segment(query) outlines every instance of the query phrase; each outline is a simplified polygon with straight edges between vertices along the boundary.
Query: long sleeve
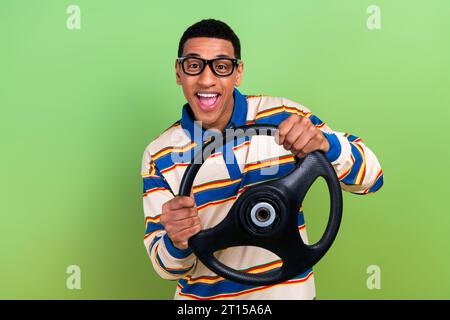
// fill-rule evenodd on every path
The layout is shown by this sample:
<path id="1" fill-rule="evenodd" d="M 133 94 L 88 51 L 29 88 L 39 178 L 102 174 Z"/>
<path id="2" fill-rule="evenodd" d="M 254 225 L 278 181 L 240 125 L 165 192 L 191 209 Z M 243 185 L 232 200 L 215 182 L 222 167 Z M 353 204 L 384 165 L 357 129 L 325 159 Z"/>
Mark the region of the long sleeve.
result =
<path id="1" fill-rule="evenodd" d="M 193 268 L 196 262 L 196 257 L 189 248 L 185 250 L 180 250 L 173 245 L 160 222 L 160 218 L 162 211 L 162 204 L 175 197 L 169 185 L 163 176 L 156 167 L 154 161 L 152 161 L 148 147 L 143 156 L 141 173 L 143 184 L 143 207 L 144 211 L 146 228 L 144 238 L 144 244 L 153 266 L 156 272 L 163 278 L 169 280 L 177 280 L 188 274 Z"/>
<path id="2" fill-rule="evenodd" d="M 362 139 L 351 134 L 334 131 L 315 115 L 307 108 L 297 103 L 287 99 L 282 99 L 287 113 L 296 114 L 303 117 L 309 118 L 314 125 L 323 132 L 329 143 L 330 149 L 326 154 L 327 158 L 334 168 L 340 182 L 341 188 L 345 191 L 362 195 L 376 192 L 383 186 L 383 172 L 380 164 L 375 154 L 363 143 Z"/>
<path id="3" fill-rule="evenodd" d="M 330 129 L 327 125 L 314 115 L 309 114 L 309 118 L 315 126 L 319 128 L 324 134 L 330 145 L 330 149 L 326 156 L 334 168 L 340 182 L 342 189 L 349 192 L 357 194 L 366 194 L 378 191 L 383 186 L 383 172 L 380 164 L 375 154 L 363 143 L 362 139 L 351 134 L 347 133 L 336 132 Z"/>

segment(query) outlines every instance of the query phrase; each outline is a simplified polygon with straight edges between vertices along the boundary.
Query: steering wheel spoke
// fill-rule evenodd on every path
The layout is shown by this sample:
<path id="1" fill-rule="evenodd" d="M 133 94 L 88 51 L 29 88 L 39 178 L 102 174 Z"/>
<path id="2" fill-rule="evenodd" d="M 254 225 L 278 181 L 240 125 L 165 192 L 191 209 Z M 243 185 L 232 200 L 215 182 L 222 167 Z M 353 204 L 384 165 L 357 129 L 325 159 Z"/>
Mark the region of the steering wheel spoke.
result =
<path id="1" fill-rule="evenodd" d="M 189 239 L 189 245 L 194 251 L 198 257 L 203 256 L 205 257 L 213 255 L 216 251 L 235 246 L 248 245 L 249 240 L 237 219 L 236 213 L 233 206 L 230 210 L 225 218 L 218 224 L 212 228 L 206 229 Z"/>
<path id="2" fill-rule="evenodd" d="M 317 165 L 319 155 L 321 154 L 315 153 L 311 153 L 308 157 L 301 159 L 296 158 L 296 166 L 289 174 L 275 181 L 278 188 L 284 189 L 290 203 L 296 205 L 294 206 L 299 209 L 310 187 L 317 179 L 319 177 L 325 174 L 322 169 L 322 167 Z"/>

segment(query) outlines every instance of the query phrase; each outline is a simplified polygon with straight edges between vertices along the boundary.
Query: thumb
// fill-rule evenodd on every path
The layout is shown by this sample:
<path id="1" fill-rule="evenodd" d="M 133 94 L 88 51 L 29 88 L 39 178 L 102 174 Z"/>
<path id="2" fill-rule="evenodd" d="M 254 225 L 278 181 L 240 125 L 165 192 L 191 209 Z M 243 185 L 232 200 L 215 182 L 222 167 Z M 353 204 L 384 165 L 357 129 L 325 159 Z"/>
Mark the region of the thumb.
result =
<path id="1" fill-rule="evenodd" d="M 190 193 L 190 196 L 194 201 L 195 204 L 195 198 L 193 192 L 193 188 Z"/>

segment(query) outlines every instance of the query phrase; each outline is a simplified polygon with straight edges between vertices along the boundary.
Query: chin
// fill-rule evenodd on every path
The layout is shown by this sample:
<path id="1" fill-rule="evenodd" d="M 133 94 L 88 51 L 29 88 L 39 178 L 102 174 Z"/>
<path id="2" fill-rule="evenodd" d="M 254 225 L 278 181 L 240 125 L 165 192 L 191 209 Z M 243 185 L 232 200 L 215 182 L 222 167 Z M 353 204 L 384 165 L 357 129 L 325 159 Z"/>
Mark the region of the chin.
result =
<path id="1" fill-rule="evenodd" d="M 197 120 L 197 121 L 201 121 L 201 123 L 204 129 L 205 128 L 212 129 L 215 123 L 216 124 L 218 120 L 218 118 L 216 117 L 202 117 Z"/>
<path id="2" fill-rule="evenodd" d="M 222 114 L 222 106 L 218 107 L 216 111 L 215 109 L 214 112 L 206 112 L 202 110 L 196 106 L 196 121 L 201 121 L 203 126 L 211 127 L 212 126 L 218 122 Z"/>

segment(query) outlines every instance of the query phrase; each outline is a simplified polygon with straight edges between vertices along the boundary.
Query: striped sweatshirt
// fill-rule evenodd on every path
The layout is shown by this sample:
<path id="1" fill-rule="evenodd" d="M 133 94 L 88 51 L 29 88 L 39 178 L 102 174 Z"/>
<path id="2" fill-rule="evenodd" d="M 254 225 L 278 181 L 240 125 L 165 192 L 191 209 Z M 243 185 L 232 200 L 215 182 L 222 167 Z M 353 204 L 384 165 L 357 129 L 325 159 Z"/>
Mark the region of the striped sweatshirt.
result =
<path id="1" fill-rule="evenodd" d="M 214 273 L 199 261 L 191 249 L 180 250 L 173 245 L 160 222 L 163 204 L 178 195 L 180 183 L 186 168 L 208 138 L 207 134 L 195 134 L 195 131 L 205 133 L 204 129 L 194 120 L 190 105 L 183 106 L 181 119 L 165 130 L 146 147 L 142 158 L 143 204 L 145 223 L 144 244 L 154 269 L 161 278 L 177 281 L 174 299 L 315 299 L 314 270 L 309 270 L 283 283 L 265 286 L 246 285 L 227 280 Z M 218 148 L 203 164 L 194 181 L 193 194 L 203 230 L 215 226 L 224 218 L 236 199 L 250 186 L 271 179 L 284 176 L 294 168 L 295 160 L 291 152 L 276 144 L 274 138 L 269 136 L 253 136 L 231 141 L 232 146 Z M 360 138 L 351 134 L 333 131 L 306 107 L 287 99 L 260 95 L 246 96 L 234 89 L 234 109 L 227 128 L 251 124 L 268 124 L 277 125 L 293 114 L 308 118 L 327 138 L 331 149 L 325 155 L 335 170 L 343 190 L 349 192 L 363 195 L 375 192 L 383 185 L 383 172 L 375 155 Z M 263 273 L 280 267 L 282 263 L 276 255 L 262 248 L 242 246 L 219 251 L 215 255 L 220 261 L 234 269 L 254 273 Z M 303 207 L 298 213 L 298 230 L 304 242 L 308 243 Z"/>

